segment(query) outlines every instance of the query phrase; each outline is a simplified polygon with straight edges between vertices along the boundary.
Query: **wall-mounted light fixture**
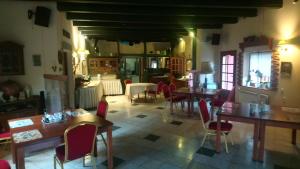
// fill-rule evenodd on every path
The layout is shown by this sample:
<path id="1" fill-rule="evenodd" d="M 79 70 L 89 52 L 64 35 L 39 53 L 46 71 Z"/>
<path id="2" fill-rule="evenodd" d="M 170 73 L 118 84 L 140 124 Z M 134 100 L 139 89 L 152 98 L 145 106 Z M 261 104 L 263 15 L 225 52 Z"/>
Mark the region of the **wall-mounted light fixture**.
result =
<path id="1" fill-rule="evenodd" d="M 291 2 L 295 5 L 298 1 L 299 0 L 293 0 L 293 2 Z"/>
<path id="2" fill-rule="evenodd" d="M 189 36 L 193 38 L 194 36 L 195 38 L 195 33 L 192 31 L 190 31 L 189 34 Z"/>

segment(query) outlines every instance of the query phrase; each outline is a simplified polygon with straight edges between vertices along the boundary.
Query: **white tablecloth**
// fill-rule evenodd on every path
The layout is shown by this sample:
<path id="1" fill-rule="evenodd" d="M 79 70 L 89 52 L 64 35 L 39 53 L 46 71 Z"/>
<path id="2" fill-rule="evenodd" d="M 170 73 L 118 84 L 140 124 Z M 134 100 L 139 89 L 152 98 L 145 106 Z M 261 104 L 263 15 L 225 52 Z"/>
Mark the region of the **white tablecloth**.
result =
<path id="1" fill-rule="evenodd" d="M 120 79 L 111 79 L 109 80 L 101 80 L 101 83 L 103 87 L 104 95 L 119 95 L 123 94 L 122 85 Z"/>
<path id="2" fill-rule="evenodd" d="M 147 90 L 157 90 L 157 84 L 151 83 L 134 83 L 130 84 L 127 84 L 126 87 L 125 95 L 126 95 L 130 98 L 131 98 L 135 95 L 141 93 L 142 93 Z"/>
<path id="3" fill-rule="evenodd" d="M 79 107 L 82 108 L 96 108 L 98 104 L 99 100 L 100 101 L 103 94 L 103 90 L 99 82 L 100 81 L 92 81 L 89 85 L 82 87 L 78 88 L 77 91 L 76 96 L 77 94 L 77 104 L 79 104 Z"/>

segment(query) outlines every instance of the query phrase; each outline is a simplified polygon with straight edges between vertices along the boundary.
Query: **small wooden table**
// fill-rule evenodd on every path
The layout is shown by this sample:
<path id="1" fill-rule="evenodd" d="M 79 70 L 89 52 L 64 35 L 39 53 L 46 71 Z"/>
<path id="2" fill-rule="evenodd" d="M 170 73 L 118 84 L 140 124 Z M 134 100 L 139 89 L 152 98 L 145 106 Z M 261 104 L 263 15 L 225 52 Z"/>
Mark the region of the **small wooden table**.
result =
<path id="1" fill-rule="evenodd" d="M 298 117 L 291 118 L 292 113 L 282 112 L 279 108 L 273 107 L 268 106 L 270 105 L 262 105 L 251 103 L 235 103 L 227 102 L 223 104 L 222 111 L 217 113 L 217 126 L 216 147 L 216 151 L 219 152 L 221 151 L 221 134 L 220 130 L 221 124 L 221 120 L 226 120 L 246 123 L 250 123 L 254 125 L 254 138 L 252 159 L 258 161 L 263 161 L 264 153 L 265 128 L 268 126 L 281 127 L 294 129 L 292 131 L 292 143 L 296 143 L 296 129 L 300 129 L 300 115 L 293 115 Z"/>
<path id="2" fill-rule="evenodd" d="M 177 89 L 171 93 L 171 96 L 184 96 L 187 98 L 188 104 L 188 114 L 189 116 L 193 114 L 191 113 L 194 113 L 194 106 L 193 102 L 195 97 L 200 98 L 211 98 L 216 94 L 217 90 L 215 89 L 205 89 L 201 90 L 200 88 L 191 88 L 184 87 Z M 171 99 L 171 101 L 170 112 L 173 113 L 173 103 Z"/>
<path id="3" fill-rule="evenodd" d="M 25 142 L 15 143 L 14 139 L 12 139 L 11 148 L 13 161 L 16 165 L 16 169 L 25 169 L 25 152 L 30 152 L 56 146 L 61 143 L 64 142 L 63 138 L 65 130 L 70 126 L 84 121 L 88 122 L 92 122 L 98 124 L 100 130 L 107 133 L 107 148 L 108 168 L 111 169 L 113 168 L 112 147 L 112 127 L 113 123 L 95 115 L 88 113 L 86 113 L 79 116 L 74 117 L 68 116 L 66 121 L 60 123 L 44 124 L 42 122 L 42 115 L 34 116 L 26 118 L 15 119 L 8 121 L 10 122 L 23 119 L 31 119 L 34 124 L 29 126 L 14 128 L 10 128 L 11 134 L 31 130 L 37 129 L 42 134 L 42 138 Z M 80 111 L 85 111 L 81 109 Z"/>

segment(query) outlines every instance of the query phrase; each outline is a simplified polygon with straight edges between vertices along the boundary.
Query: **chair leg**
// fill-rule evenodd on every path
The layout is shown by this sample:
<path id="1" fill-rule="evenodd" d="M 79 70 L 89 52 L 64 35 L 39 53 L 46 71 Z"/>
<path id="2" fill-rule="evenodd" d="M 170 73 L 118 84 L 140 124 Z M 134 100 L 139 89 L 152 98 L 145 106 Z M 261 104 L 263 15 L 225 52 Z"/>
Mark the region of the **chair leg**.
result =
<path id="1" fill-rule="evenodd" d="M 56 156 L 54 154 L 54 169 L 56 169 Z"/>
<path id="2" fill-rule="evenodd" d="M 226 153 L 229 153 L 228 148 L 226 134 L 224 133 L 221 134 L 224 136 L 224 141 L 225 145 Z"/>
<path id="3" fill-rule="evenodd" d="M 96 169 L 96 159 L 95 158 L 97 157 L 91 156 L 93 165 L 93 169 Z"/>
<path id="4" fill-rule="evenodd" d="M 204 145 L 206 138 L 208 135 L 208 133 L 206 132 L 202 140 L 201 147 Z"/>
<path id="5" fill-rule="evenodd" d="M 232 135 L 233 134 L 229 133 L 230 141 L 231 139 L 231 144 L 234 145 L 233 138 L 232 139 Z"/>
<path id="6" fill-rule="evenodd" d="M 87 156 L 84 156 L 83 159 L 83 167 L 86 167 L 85 162 L 85 157 Z"/>
<path id="7" fill-rule="evenodd" d="M 104 143 L 107 148 L 107 145 L 106 140 L 105 140 L 103 135 L 102 134 L 101 132 L 100 135 L 101 136 Z"/>

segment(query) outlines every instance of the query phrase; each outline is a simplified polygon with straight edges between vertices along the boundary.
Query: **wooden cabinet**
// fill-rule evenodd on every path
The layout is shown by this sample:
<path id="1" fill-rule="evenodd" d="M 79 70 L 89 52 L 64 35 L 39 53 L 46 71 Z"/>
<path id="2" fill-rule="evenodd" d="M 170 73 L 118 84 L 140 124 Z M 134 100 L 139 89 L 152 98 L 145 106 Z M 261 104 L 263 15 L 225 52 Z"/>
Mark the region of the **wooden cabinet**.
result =
<path id="1" fill-rule="evenodd" d="M 181 57 L 170 57 L 170 63 L 169 67 L 170 69 L 170 73 L 172 73 L 174 75 L 178 74 L 179 75 L 184 75 L 185 73 L 186 68 L 185 67 L 186 65 L 185 58 Z"/>
<path id="2" fill-rule="evenodd" d="M 0 132 L 3 131 L 7 131 L 9 127 L 8 126 L 7 120 L 8 120 L 16 118 L 26 117 L 35 115 L 40 114 L 40 100 L 39 96 L 34 96 L 32 97 L 24 100 L 20 100 L 4 103 L 0 103 Z"/>
<path id="3" fill-rule="evenodd" d="M 89 74 L 93 75 L 98 74 L 117 74 L 119 70 L 119 58 L 117 57 L 92 57 L 88 58 L 88 66 Z"/>

